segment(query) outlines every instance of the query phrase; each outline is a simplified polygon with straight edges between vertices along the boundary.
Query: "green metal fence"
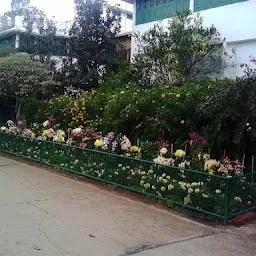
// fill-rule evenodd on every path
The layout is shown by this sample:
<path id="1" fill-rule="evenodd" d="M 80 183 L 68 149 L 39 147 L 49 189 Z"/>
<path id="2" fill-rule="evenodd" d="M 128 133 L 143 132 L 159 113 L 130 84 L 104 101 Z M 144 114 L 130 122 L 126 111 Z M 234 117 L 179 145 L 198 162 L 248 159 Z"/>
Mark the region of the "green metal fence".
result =
<path id="1" fill-rule="evenodd" d="M 212 175 L 204 172 L 160 165 L 153 162 L 141 160 L 89 149 L 83 149 L 71 146 L 45 141 L 41 141 L 11 134 L 0 133 L 0 150 L 5 152 L 43 164 L 51 167 L 87 177 L 146 195 L 155 198 L 166 201 L 169 206 L 179 206 L 194 211 L 213 216 L 220 219 L 223 219 L 226 224 L 229 219 L 242 213 L 256 209 L 256 173 L 252 173 L 233 177 L 227 177 Z"/>

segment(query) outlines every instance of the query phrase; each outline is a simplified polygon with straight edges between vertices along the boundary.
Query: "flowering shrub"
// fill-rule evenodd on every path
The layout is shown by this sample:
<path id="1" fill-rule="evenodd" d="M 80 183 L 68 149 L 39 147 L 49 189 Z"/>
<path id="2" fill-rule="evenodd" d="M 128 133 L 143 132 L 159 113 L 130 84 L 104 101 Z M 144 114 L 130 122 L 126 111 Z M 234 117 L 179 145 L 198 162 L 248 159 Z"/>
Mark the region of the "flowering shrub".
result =
<path id="1" fill-rule="evenodd" d="M 16 126 L 12 120 L 7 121 L 7 126 L 2 126 L 0 131 L 16 135 L 19 134 L 25 137 L 32 138 L 38 137 L 39 140 L 50 141 L 72 145 L 79 147 L 83 149 L 88 148 L 115 153 L 134 158 L 141 158 L 141 153 L 145 149 L 132 144 L 128 137 L 120 134 L 116 136 L 114 132 L 110 132 L 103 136 L 101 132 L 96 132 L 92 129 L 83 129 L 81 126 L 71 130 L 67 134 L 62 130 L 58 128 L 59 126 L 53 118 L 49 118 L 41 124 L 43 129 L 40 133 L 39 124 L 33 124 L 32 129 L 26 128 L 22 129 L 22 122 L 19 122 Z M 190 155 L 187 155 L 186 151 L 178 148 L 172 156 L 170 154 L 168 149 L 169 145 L 167 141 L 157 141 L 150 145 L 153 149 L 155 145 L 155 151 L 151 153 L 152 155 L 150 160 L 158 164 L 169 166 L 175 166 L 181 168 L 189 168 L 200 169 L 202 165 L 205 171 L 211 174 L 226 176 L 232 176 L 242 174 L 244 168 L 238 160 L 232 161 L 227 157 L 222 157 L 219 161 L 212 159 L 211 160 L 209 155 L 203 152 L 203 147 L 206 143 L 205 138 L 194 132 L 195 133 L 189 133 L 190 143 Z M 146 143 L 141 145 L 146 145 L 150 142 Z M 154 159 L 154 153 L 156 157 Z"/>
<path id="2" fill-rule="evenodd" d="M 243 173 L 244 167 L 238 160 L 232 161 L 226 156 L 222 156 L 220 160 L 221 161 L 218 161 L 210 159 L 205 161 L 204 170 L 210 173 L 211 174 L 216 174 L 224 176 L 234 176 L 239 175 Z"/>

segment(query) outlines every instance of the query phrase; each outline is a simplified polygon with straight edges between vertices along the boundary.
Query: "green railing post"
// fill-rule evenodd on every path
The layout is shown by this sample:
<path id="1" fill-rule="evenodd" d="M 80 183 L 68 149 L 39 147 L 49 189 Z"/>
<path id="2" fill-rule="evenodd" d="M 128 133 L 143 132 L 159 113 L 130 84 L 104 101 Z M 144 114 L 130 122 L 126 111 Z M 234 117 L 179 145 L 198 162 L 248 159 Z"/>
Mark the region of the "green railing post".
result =
<path id="1" fill-rule="evenodd" d="M 72 147 L 68 146 L 69 147 L 68 152 L 68 170 L 70 173 L 71 161 L 71 148 Z"/>
<path id="2" fill-rule="evenodd" d="M 224 224 L 226 225 L 228 223 L 229 217 L 230 207 L 229 209 L 230 205 L 230 199 L 231 183 L 232 179 L 231 178 L 227 178 L 226 183 L 225 199 L 225 209 Z"/>
<path id="3" fill-rule="evenodd" d="M 43 148 L 43 141 L 38 141 L 39 155 L 39 160 L 40 164 L 42 164 L 42 160 Z"/>
<path id="4" fill-rule="evenodd" d="M 155 185 L 155 194 L 154 192 L 155 196 L 155 200 L 157 198 L 158 184 L 159 169 L 159 167 L 157 163 L 156 165 L 156 170 Z"/>
<path id="5" fill-rule="evenodd" d="M 106 185 L 108 179 L 108 175 L 109 161 L 109 157 L 110 156 L 106 155 L 104 157 L 104 181 Z"/>

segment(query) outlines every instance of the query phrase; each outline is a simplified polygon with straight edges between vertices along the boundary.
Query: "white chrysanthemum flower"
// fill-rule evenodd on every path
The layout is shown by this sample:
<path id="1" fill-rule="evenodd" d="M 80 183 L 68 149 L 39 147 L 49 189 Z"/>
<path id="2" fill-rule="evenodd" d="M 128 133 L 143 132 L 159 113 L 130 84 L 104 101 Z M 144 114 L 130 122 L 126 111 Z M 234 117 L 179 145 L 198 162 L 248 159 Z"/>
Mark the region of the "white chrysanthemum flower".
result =
<path id="1" fill-rule="evenodd" d="M 162 155 L 163 155 L 167 154 L 168 150 L 168 149 L 164 147 L 165 148 L 161 148 L 160 153 Z"/>
<path id="2" fill-rule="evenodd" d="M 161 191 L 165 192 L 164 191 L 166 190 L 164 186 L 162 186 L 161 189 Z"/>
<path id="3" fill-rule="evenodd" d="M 169 191 L 174 189 L 174 187 L 171 183 L 170 185 L 169 183 L 168 188 Z"/>
<path id="4" fill-rule="evenodd" d="M 191 188 L 189 188 L 188 191 L 189 194 L 193 193 L 195 191 Z"/>

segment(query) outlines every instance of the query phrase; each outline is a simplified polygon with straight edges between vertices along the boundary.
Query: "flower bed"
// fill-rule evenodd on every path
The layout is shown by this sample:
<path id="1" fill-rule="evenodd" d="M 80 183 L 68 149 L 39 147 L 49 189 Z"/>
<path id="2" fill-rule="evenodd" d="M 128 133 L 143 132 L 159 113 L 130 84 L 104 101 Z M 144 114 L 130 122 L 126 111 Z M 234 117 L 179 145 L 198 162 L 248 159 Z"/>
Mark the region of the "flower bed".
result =
<path id="1" fill-rule="evenodd" d="M 180 206 L 197 211 L 209 214 L 225 220 L 225 221 L 243 212 L 256 209 L 256 185 L 253 181 L 254 174 L 237 175 L 233 176 L 227 175 L 215 175 L 208 172 L 204 172 L 186 169 L 181 167 L 164 165 L 156 161 L 152 162 L 95 150 L 81 148 L 74 146 L 47 141 L 0 132 L 0 150 L 60 169 L 102 181 L 106 183 L 112 184 L 166 201 L 169 207 Z M 212 170 L 215 168 L 215 163 L 210 163 L 206 166 Z M 178 156 L 185 156 L 182 151 L 176 152 Z M 223 167 L 228 163 L 222 162 Z"/>

